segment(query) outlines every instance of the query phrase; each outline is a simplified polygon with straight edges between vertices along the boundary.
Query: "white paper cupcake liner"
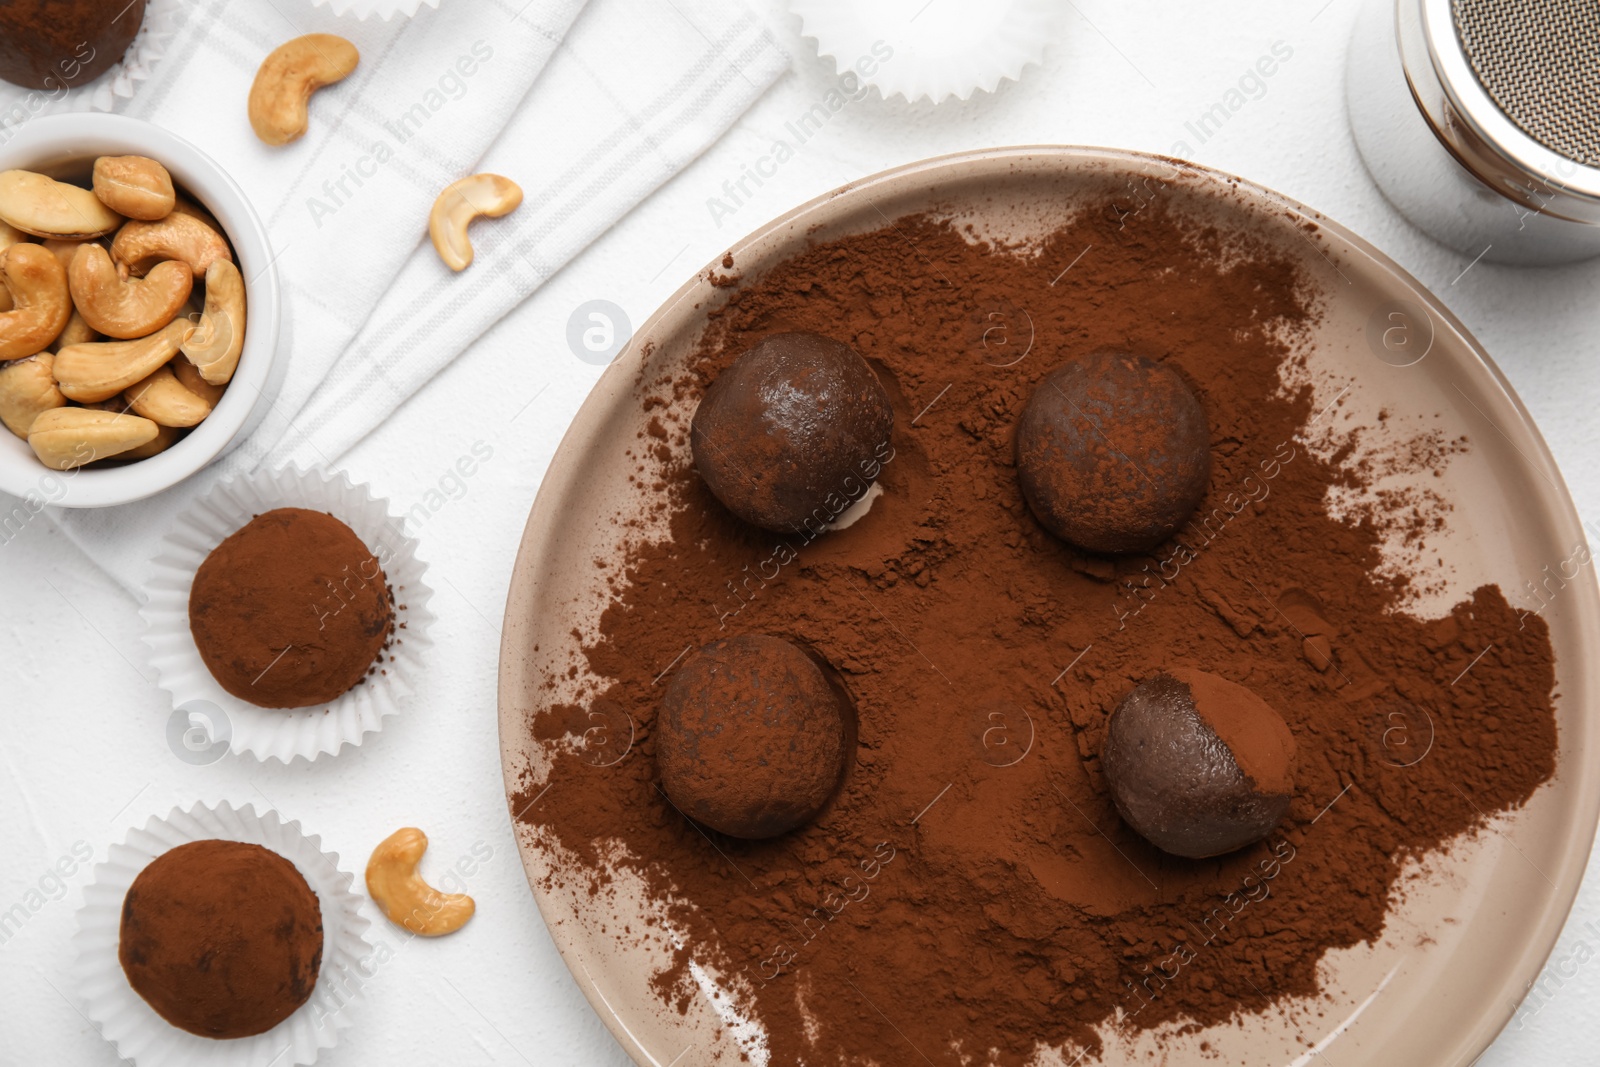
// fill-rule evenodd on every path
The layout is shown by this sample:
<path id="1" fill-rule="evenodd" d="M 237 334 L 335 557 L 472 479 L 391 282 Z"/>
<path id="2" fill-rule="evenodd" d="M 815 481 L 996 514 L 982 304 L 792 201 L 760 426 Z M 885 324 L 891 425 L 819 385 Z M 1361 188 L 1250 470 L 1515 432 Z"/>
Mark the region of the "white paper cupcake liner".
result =
<path id="1" fill-rule="evenodd" d="M 176 518 L 160 546 L 140 611 L 158 685 L 170 694 L 175 708 L 189 712 L 191 724 L 201 732 L 198 743 L 173 748 L 176 754 L 199 753 L 191 762 L 211 762 L 207 754 L 226 741 L 228 750 L 287 763 L 298 757 L 310 760 L 362 744 L 366 735 L 381 730 L 384 718 L 397 714 L 419 679 L 433 615 L 427 607 L 433 591 L 422 581 L 426 565 L 416 557 L 414 540 L 404 535 L 402 521 L 388 512 L 388 501 L 373 497 L 368 486 L 353 484 L 346 473 L 288 468 L 239 476 L 218 485 Z M 188 600 L 194 575 L 205 558 L 223 540 L 259 514 L 280 507 L 297 507 L 326 512 L 348 525 L 379 559 L 395 605 L 395 634 L 376 671 L 331 703 L 295 709 L 262 708 L 229 694 L 212 676 L 195 644 L 189 627 Z"/>
<path id="2" fill-rule="evenodd" d="M 802 35 L 815 41 L 820 56 L 832 58 L 841 78 L 851 71 L 865 84 L 876 86 L 885 98 L 900 97 L 912 104 L 924 98 L 936 104 L 951 97 L 967 100 L 975 90 L 994 91 L 1002 80 L 1019 80 L 1026 65 L 1042 63 L 1044 49 L 1060 34 L 1065 6 L 1057 0 L 992 0 L 986 3 L 942 3 L 937 0 L 884 0 L 874 4 L 856 0 L 791 0 L 791 11 L 800 18 Z"/>
<path id="3" fill-rule="evenodd" d="M 437 9 L 440 0 L 311 0 L 317 6 L 327 6 L 338 16 L 351 15 L 362 20 L 374 16 L 386 21 L 395 16 L 408 19 L 414 16 L 422 5 Z"/>
<path id="4" fill-rule="evenodd" d="M 143 1067 L 287 1067 L 313 1064 L 322 1049 L 334 1047 L 340 1032 L 351 1024 L 350 1011 L 370 973 L 371 946 L 363 937 L 370 924 L 360 913 L 361 898 L 352 891 L 353 875 L 338 869 L 339 855 L 323 851 L 318 837 L 304 835 L 298 822 L 284 822 L 274 810 L 258 815 L 250 804 L 238 809 L 225 802 L 213 807 L 197 803 L 186 811 L 175 807 L 166 818 L 152 816 L 142 829 L 132 829 L 122 844 L 112 844 L 106 861 L 96 864 L 78 915 L 74 990 L 82 1010 L 123 1058 Z M 317 984 L 310 999 L 274 1029 L 245 1039 L 219 1040 L 192 1034 L 166 1023 L 129 985 L 117 955 L 123 899 L 138 874 L 156 857 L 181 844 L 211 838 L 266 846 L 294 864 L 318 897 L 325 942 Z"/>
<path id="5" fill-rule="evenodd" d="M 77 86 L 65 93 L 53 95 L 47 90 L 35 90 L 0 81 L 0 132 L 14 132 L 33 118 L 48 113 L 82 111 L 117 112 L 132 99 L 142 82 L 148 80 L 180 26 L 185 14 L 185 0 L 148 0 L 141 28 L 120 61 L 91 82 Z"/>

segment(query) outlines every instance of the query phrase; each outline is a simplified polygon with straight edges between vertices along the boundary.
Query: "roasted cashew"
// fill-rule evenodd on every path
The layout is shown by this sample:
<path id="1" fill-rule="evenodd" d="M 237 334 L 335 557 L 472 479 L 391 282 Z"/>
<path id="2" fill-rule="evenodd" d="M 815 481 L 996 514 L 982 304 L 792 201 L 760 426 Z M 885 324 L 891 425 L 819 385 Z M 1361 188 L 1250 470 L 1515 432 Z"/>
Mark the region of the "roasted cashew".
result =
<path id="1" fill-rule="evenodd" d="M 468 895 L 442 893 L 425 882 L 417 873 L 417 866 L 428 845 L 427 836 L 418 828 L 403 828 L 381 842 L 373 852 L 366 870 L 366 881 L 370 895 L 390 921 L 415 934 L 426 936 L 439 936 L 456 931 L 471 918 L 475 910 L 474 900 Z"/>
<path id="2" fill-rule="evenodd" d="M 41 245 L 51 251 L 56 257 L 64 269 L 70 270 L 71 261 L 79 248 L 84 246 L 87 242 L 80 240 L 51 238 L 40 241 Z"/>
<path id="3" fill-rule="evenodd" d="M 107 156 L 98 158 L 94 163 L 92 184 L 95 195 L 111 209 L 128 218 L 149 221 L 161 220 L 174 209 L 176 194 L 170 174 L 161 163 L 143 156 Z"/>
<path id="4" fill-rule="evenodd" d="M 173 260 L 159 262 L 142 278 L 123 279 L 105 248 L 98 244 L 87 243 L 78 247 L 68 272 L 70 290 L 73 302 L 90 327 L 102 334 L 116 339 L 131 339 L 147 336 L 171 322 L 186 302 L 193 286 L 193 274 L 185 263 Z"/>
<path id="5" fill-rule="evenodd" d="M 199 397 L 214 409 L 226 390 L 226 386 L 213 384 L 206 381 L 200 371 L 186 356 L 186 354 L 172 360 L 169 365 L 175 376 L 185 389 Z"/>
<path id="6" fill-rule="evenodd" d="M 112 241 L 111 255 L 118 264 L 127 268 L 132 275 L 142 277 L 163 260 L 176 260 L 188 264 L 195 278 L 203 277 L 213 261 L 233 259 L 227 243 L 221 234 L 195 215 L 176 210 L 158 222 L 132 220 L 123 225 Z"/>
<path id="7" fill-rule="evenodd" d="M 207 382 L 223 386 L 230 380 L 237 366 L 245 336 L 246 306 L 245 286 L 242 275 L 231 261 L 217 260 L 205 274 L 205 306 L 197 327 L 183 344 L 183 353 Z"/>
<path id="8" fill-rule="evenodd" d="M 57 387 L 51 371 L 54 356 L 48 352 L 0 365 L 0 421 L 16 435 L 25 439 L 35 418 L 44 411 L 67 405 L 67 400 Z"/>
<path id="9" fill-rule="evenodd" d="M 33 355 L 45 349 L 66 326 L 73 311 L 65 273 L 55 255 L 41 245 L 18 242 L 0 253 L 0 282 L 9 292 L 15 306 L 13 310 L 0 314 L 0 361 Z"/>
<path id="10" fill-rule="evenodd" d="M 203 398 L 184 387 L 168 366 L 164 365 L 124 391 L 123 396 L 132 411 L 161 425 L 171 427 L 186 427 L 196 425 L 210 414 L 211 406 Z"/>
<path id="11" fill-rule="evenodd" d="M 166 450 L 178 441 L 182 435 L 182 430 L 158 424 L 156 436 L 146 443 L 117 454 L 114 458 L 121 460 L 136 460 L 148 458 Z"/>
<path id="12" fill-rule="evenodd" d="M 179 194 L 176 198 L 172 213 L 191 215 L 214 231 L 219 233 L 223 232 L 223 227 L 213 214 L 203 206 Z"/>
<path id="13" fill-rule="evenodd" d="M 102 336 L 90 326 L 79 311 L 74 309 L 66 325 L 51 344 L 51 350 L 57 351 L 70 345 L 93 343 L 102 340 Z"/>
<path id="14" fill-rule="evenodd" d="M 0 223 L 0 253 L 13 244 L 25 242 L 28 238 L 25 234 L 1 220 Z M 0 285 L 0 313 L 12 310 L 14 305 L 10 292 L 4 285 Z"/>
<path id="15" fill-rule="evenodd" d="M 470 222 L 478 216 L 501 217 L 516 209 L 522 202 L 523 192 L 516 183 L 503 176 L 485 173 L 463 178 L 449 185 L 436 200 L 430 212 L 429 225 L 430 238 L 439 256 L 450 269 L 460 272 L 472 263 L 475 254 L 467 233 Z"/>
<path id="16" fill-rule="evenodd" d="M 66 470 L 128 451 L 155 439 L 159 429 L 156 423 L 138 416 L 67 406 L 44 411 L 34 419 L 27 440 L 42 463 L 54 470 Z"/>
<path id="17" fill-rule="evenodd" d="M 56 354 L 53 370 L 61 391 L 70 399 L 85 403 L 106 400 L 147 377 L 177 354 L 182 341 L 195 327 L 185 319 L 178 319 L 145 339 L 71 345 L 61 348 Z"/>
<path id="18" fill-rule="evenodd" d="M 258 69 L 248 97 L 248 117 L 256 135 L 268 145 L 284 145 L 301 137 L 308 128 L 308 102 L 315 89 L 344 80 L 359 63 L 359 52 L 349 40 L 330 34 L 309 34 L 288 41 L 271 52 Z"/>
<path id="19" fill-rule="evenodd" d="M 84 239 L 101 236 L 114 230 L 123 222 L 122 217 L 102 203 L 92 191 L 29 171 L 11 170 L 0 173 L 0 219 L 27 233 L 46 238 Z"/>

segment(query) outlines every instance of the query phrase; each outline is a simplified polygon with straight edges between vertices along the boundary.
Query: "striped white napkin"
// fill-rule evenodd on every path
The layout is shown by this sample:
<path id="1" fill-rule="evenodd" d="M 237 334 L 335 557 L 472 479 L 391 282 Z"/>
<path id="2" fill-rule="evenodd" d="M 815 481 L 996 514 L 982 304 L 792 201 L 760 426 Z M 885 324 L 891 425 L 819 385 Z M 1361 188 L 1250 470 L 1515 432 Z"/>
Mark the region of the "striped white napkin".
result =
<path id="1" fill-rule="evenodd" d="M 230 457 L 153 499 L 116 508 L 52 512 L 59 527 L 120 583 L 134 592 L 169 518 L 222 477 L 261 465 L 332 463 L 561 266 L 713 142 L 787 68 L 787 58 L 764 25 L 739 0 L 679 0 L 647 5 L 621 0 L 524 0 L 455 2 L 395 25 L 337 19 L 321 9 L 249 0 L 214 0 L 197 7 L 156 74 L 128 110 L 198 142 L 241 182 L 268 226 L 285 289 L 288 369 L 280 395 L 260 427 Z M 244 117 L 244 100 L 256 66 L 269 49 L 296 34 L 321 31 L 349 36 L 362 51 L 361 65 L 348 81 L 318 92 L 307 138 L 276 151 L 256 142 Z M 476 262 L 459 276 L 442 267 L 424 233 L 428 210 L 439 191 L 453 179 L 484 169 L 512 176 L 527 194 L 516 214 L 473 229 Z"/>

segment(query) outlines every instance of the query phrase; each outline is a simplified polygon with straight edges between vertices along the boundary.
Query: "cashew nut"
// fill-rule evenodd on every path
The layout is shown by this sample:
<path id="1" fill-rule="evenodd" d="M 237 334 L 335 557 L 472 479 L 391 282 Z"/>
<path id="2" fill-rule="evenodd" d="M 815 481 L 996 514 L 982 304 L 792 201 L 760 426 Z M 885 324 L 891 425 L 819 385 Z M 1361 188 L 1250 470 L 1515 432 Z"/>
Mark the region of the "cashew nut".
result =
<path id="1" fill-rule="evenodd" d="M 315 89 L 344 80 L 359 63 L 359 52 L 351 42 L 339 36 L 319 33 L 302 36 L 288 41 L 271 52 L 258 69 L 248 97 L 249 120 L 257 136 L 268 145 L 284 145 L 301 137 L 308 128 L 308 102 Z"/>
<path id="2" fill-rule="evenodd" d="M 155 438 L 158 432 L 157 424 L 139 416 L 67 406 L 44 411 L 33 420 L 27 441 L 42 463 L 54 470 L 66 470 L 128 451 Z"/>
<path id="3" fill-rule="evenodd" d="M 185 263 L 172 260 L 159 262 L 141 279 L 122 279 L 109 253 L 99 244 L 88 243 L 79 246 L 68 271 L 70 291 L 74 304 L 91 328 L 111 338 L 130 339 L 147 336 L 172 321 L 187 300 L 193 285 L 193 274 Z"/>
<path id="4" fill-rule="evenodd" d="M 423 881 L 416 868 L 428 844 L 426 835 L 418 828 L 403 828 L 381 842 L 373 852 L 366 870 L 366 881 L 370 895 L 390 921 L 415 934 L 426 936 L 438 936 L 455 932 L 471 918 L 475 910 L 474 900 L 468 895 L 442 893 Z"/>
<path id="5" fill-rule="evenodd" d="M 106 400 L 147 377 L 177 354 L 181 343 L 195 327 L 185 319 L 177 319 L 153 335 L 142 339 L 72 345 L 61 348 L 56 354 L 53 370 L 61 390 L 69 399 L 85 402 Z"/>
<path id="6" fill-rule="evenodd" d="M 171 427 L 189 427 L 197 424 L 209 415 L 212 407 L 204 399 L 184 387 L 169 367 L 164 365 L 124 391 L 124 397 L 132 411 L 161 425 Z"/>
<path id="7" fill-rule="evenodd" d="M 178 441 L 182 435 L 182 430 L 158 424 L 156 436 L 146 443 L 117 454 L 116 460 L 136 460 L 148 458 L 166 450 Z"/>
<path id="8" fill-rule="evenodd" d="M 179 193 L 176 198 L 173 209 L 173 213 L 186 214 L 197 219 L 219 234 L 224 230 L 220 223 L 209 210 Z"/>
<path id="9" fill-rule="evenodd" d="M 161 163 L 143 156 L 99 157 L 94 163 L 92 184 L 95 195 L 115 212 L 132 219 L 152 221 L 162 219 L 174 209 L 176 194 L 170 174 Z"/>
<path id="10" fill-rule="evenodd" d="M 182 345 L 183 353 L 206 381 L 216 385 L 224 385 L 230 380 L 236 368 L 244 342 L 246 311 L 245 287 L 242 275 L 231 261 L 216 260 L 205 273 L 205 306 L 198 325 Z"/>
<path id="11" fill-rule="evenodd" d="M 185 355 L 174 359 L 169 365 L 175 376 L 185 389 L 199 397 L 214 409 L 226 390 L 226 385 L 216 385 L 206 381 L 197 367 Z"/>
<path id="12" fill-rule="evenodd" d="M 221 234 L 195 215 L 175 210 L 163 219 L 155 222 L 132 220 L 123 225 L 112 241 L 111 254 L 118 264 L 126 267 L 132 275 L 142 277 L 163 260 L 176 260 L 188 264 L 195 278 L 203 277 L 213 261 L 233 259 L 227 243 Z"/>
<path id="13" fill-rule="evenodd" d="M 18 242 L 0 253 L 0 282 L 9 292 L 15 309 L 0 314 L 0 361 L 35 355 L 49 345 L 67 324 L 73 310 L 65 273 L 56 257 L 42 245 Z"/>
<path id="14" fill-rule="evenodd" d="M 27 241 L 27 235 L 0 220 L 0 252 L 14 244 Z M 12 310 L 14 306 L 9 290 L 0 284 L 0 313 Z"/>
<path id="15" fill-rule="evenodd" d="M 447 266 L 459 272 L 471 264 L 475 255 L 467 233 L 469 223 L 478 216 L 501 217 L 515 210 L 522 203 L 523 193 L 516 183 L 503 176 L 485 173 L 463 178 L 449 185 L 436 200 L 430 212 L 429 233 L 436 251 Z"/>
<path id="16" fill-rule="evenodd" d="M 29 171 L 11 170 L 0 173 L 0 219 L 20 230 L 39 237 L 84 239 L 101 236 L 115 230 L 123 221 L 122 217 L 105 205 L 92 191 Z"/>
<path id="17" fill-rule="evenodd" d="M 16 435 L 25 439 L 35 418 L 44 411 L 64 406 L 68 402 L 57 387 L 51 372 L 53 357 L 49 352 L 0 365 L 0 421 Z"/>
<path id="18" fill-rule="evenodd" d="M 90 326 L 79 311 L 74 309 L 66 325 L 54 340 L 51 347 L 55 352 L 70 345 L 92 343 L 101 340 L 101 335 Z"/>
<path id="19" fill-rule="evenodd" d="M 57 258 L 64 269 L 70 270 L 70 264 L 77 250 L 88 242 L 80 240 L 50 238 L 40 242 L 42 246 L 50 250 Z"/>

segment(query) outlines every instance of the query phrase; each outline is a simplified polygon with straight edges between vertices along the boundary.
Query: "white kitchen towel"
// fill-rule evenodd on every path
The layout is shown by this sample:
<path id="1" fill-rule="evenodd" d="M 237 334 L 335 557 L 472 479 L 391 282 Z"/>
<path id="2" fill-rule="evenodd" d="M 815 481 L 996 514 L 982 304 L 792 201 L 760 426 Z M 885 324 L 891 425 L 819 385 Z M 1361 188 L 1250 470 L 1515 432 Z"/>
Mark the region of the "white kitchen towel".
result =
<path id="1" fill-rule="evenodd" d="M 510 217 L 473 226 L 474 263 L 459 275 L 448 270 L 427 243 L 411 258 L 367 324 L 304 409 L 270 459 L 309 465 L 334 462 L 492 325 L 641 200 L 709 146 L 788 65 L 765 26 L 749 12 L 721 4 L 716 20 L 684 19 L 669 4 L 650 11 L 623 0 L 593 0 L 530 98 L 478 167 L 511 177 L 525 189 L 526 200 Z"/>
<path id="2" fill-rule="evenodd" d="M 562 39 L 582 0 L 453 3 L 398 25 L 340 22 L 318 9 L 293 9 L 275 35 L 257 22 L 287 5 L 217 0 L 198 14 L 131 110 L 197 140 L 236 174 L 268 224 L 285 290 L 289 366 L 283 390 L 259 429 L 227 459 L 153 499 L 117 508 L 53 513 L 58 525 L 119 583 L 136 591 L 169 517 L 220 476 L 289 458 L 332 463 L 410 394 L 592 240 L 716 139 L 787 67 L 787 58 L 764 25 L 743 4 L 682 0 L 644 6 L 630 0 L 594 0 Z M 253 142 L 242 106 L 256 63 L 277 40 L 313 30 L 340 32 L 362 48 L 362 65 L 348 82 L 322 91 L 313 103 L 314 142 L 293 145 L 297 163 Z M 442 267 L 424 235 L 428 207 L 446 183 L 479 169 L 507 173 L 523 186 L 527 199 L 515 215 L 473 228 L 478 261 L 459 276 Z M 506 80 L 511 69 L 530 83 L 554 52 L 554 58 L 523 100 Z M 207 124 L 228 126 L 227 135 L 208 144 Z M 228 16 L 242 5 L 250 18 Z M 386 385 L 364 388 L 374 375 Z"/>

